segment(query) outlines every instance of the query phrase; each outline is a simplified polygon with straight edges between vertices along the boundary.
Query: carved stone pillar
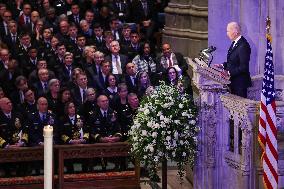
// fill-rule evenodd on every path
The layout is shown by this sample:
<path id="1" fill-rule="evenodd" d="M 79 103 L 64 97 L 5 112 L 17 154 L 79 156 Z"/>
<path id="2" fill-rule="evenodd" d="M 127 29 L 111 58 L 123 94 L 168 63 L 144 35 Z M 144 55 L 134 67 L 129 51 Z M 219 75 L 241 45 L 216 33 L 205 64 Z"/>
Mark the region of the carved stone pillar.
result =
<path id="1" fill-rule="evenodd" d="M 181 52 L 184 56 L 193 57 L 197 57 L 200 50 L 207 47 L 208 31 L 208 0 L 171 0 L 165 10 L 166 16 L 166 22 L 165 27 L 163 33 L 163 42 L 169 42 L 172 46 L 173 51 Z"/>

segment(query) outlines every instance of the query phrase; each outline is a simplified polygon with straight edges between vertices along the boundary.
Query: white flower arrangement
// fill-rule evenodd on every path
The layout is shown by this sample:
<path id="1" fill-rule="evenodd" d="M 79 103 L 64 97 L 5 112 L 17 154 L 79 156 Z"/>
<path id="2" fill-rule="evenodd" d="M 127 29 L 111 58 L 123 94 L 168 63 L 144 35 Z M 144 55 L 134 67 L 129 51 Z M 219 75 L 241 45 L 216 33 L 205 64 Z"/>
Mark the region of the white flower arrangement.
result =
<path id="1" fill-rule="evenodd" d="M 155 88 L 154 92 L 142 99 L 138 113 L 134 119 L 134 123 L 129 132 L 132 153 L 145 165 L 149 167 L 150 172 L 150 176 L 156 174 L 158 164 L 165 158 L 169 160 L 177 162 L 179 171 L 178 172 L 181 179 L 184 174 L 184 166 L 187 164 L 193 165 L 197 149 L 197 143 L 196 136 L 200 129 L 197 124 L 197 109 L 189 95 L 185 94 L 180 94 L 179 90 L 175 87 L 166 85 L 163 81 L 160 86 Z"/>

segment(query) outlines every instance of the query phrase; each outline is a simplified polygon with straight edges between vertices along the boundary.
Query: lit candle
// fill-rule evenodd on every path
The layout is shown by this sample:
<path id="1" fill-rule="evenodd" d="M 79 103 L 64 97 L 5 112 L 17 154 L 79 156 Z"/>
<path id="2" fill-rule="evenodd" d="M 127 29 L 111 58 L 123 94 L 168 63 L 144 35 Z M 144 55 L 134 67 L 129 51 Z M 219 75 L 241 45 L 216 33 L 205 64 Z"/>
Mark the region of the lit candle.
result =
<path id="1" fill-rule="evenodd" d="M 49 125 L 48 125 L 43 128 L 44 141 L 44 189 L 52 189 L 52 166 L 53 152 L 53 127 Z"/>

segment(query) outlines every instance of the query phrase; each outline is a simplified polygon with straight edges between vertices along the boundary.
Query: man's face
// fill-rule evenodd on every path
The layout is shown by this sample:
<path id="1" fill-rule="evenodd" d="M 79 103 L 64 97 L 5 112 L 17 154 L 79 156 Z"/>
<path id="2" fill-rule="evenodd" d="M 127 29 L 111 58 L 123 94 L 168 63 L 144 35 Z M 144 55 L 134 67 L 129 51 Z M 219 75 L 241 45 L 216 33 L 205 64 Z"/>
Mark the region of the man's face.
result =
<path id="1" fill-rule="evenodd" d="M 78 5 L 72 5 L 71 10 L 72 14 L 77 15 L 78 15 L 80 10 Z"/>
<path id="2" fill-rule="evenodd" d="M 122 33 L 125 38 L 129 38 L 130 37 L 131 29 L 130 28 L 127 28 L 123 29 Z"/>
<path id="3" fill-rule="evenodd" d="M 119 53 L 120 49 L 119 43 L 115 41 L 113 41 L 112 43 L 111 41 L 110 47 L 110 51 L 115 54 Z"/>
<path id="4" fill-rule="evenodd" d="M 37 107 L 39 111 L 39 112 L 43 112 L 43 113 L 47 112 L 48 108 L 48 103 L 46 99 L 42 97 L 40 98 L 39 98 L 37 103 Z"/>
<path id="5" fill-rule="evenodd" d="M 49 78 L 49 75 L 48 70 L 44 69 L 40 69 L 42 70 L 39 70 L 38 76 L 39 76 L 40 81 L 45 82 L 47 82 Z"/>
<path id="6" fill-rule="evenodd" d="M 97 55 L 93 58 L 95 58 L 95 63 L 98 65 L 100 65 L 104 59 L 104 56 L 102 55 Z"/>
<path id="7" fill-rule="evenodd" d="M 77 44 L 79 47 L 84 47 L 86 44 L 86 38 L 82 36 L 83 37 L 78 37 Z"/>
<path id="8" fill-rule="evenodd" d="M 78 31 L 77 27 L 73 26 L 72 26 L 70 27 L 69 28 L 69 36 L 74 37 L 76 37 L 78 32 Z"/>
<path id="9" fill-rule="evenodd" d="M 110 68 L 111 70 L 110 65 L 110 63 L 104 63 L 102 66 L 102 71 L 105 75 L 109 73 L 110 73 Z"/>
<path id="10" fill-rule="evenodd" d="M 64 21 L 60 22 L 60 32 L 63 34 L 67 34 L 68 33 L 69 25 L 67 21 Z"/>
<path id="11" fill-rule="evenodd" d="M 80 74 L 77 78 L 76 81 L 79 87 L 83 88 L 84 90 L 87 86 L 87 82 L 88 82 L 86 75 L 84 75 Z"/>
<path id="12" fill-rule="evenodd" d="M 37 11 L 33 11 L 31 14 L 31 21 L 34 23 L 40 18 L 39 13 Z"/>
<path id="13" fill-rule="evenodd" d="M 131 76 L 135 75 L 136 71 L 135 65 L 132 63 L 128 63 L 126 66 L 126 70 L 127 74 Z"/>
<path id="14" fill-rule="evenodd" d="M 227 34 L 228 38 L 232 41 L 236 39 L 236 34 L 237 36 L 236 32 L 232 26 L 233 25 L 228 24 L 227 29 Z"/>
<path id="15" fill-rule="evenodd" d="M 38 69 L 45 68 L 46 70 L 47 66 L 47 62 L 45 60 L 41 60 L 37 62 L 37 67 Z"/>
<path id="16" fill-rule="evenodd" d="M 12 110 L 12 103 L 9 99 L 4 97 L 4 98 L 1 99 L 1 105 L 0 103 L 1 107 L 1 110 L 6 113 L 10 113 Z"/>
<path id="17" fill-rule="evenodd" d="M 64 45 L 60 46 L 57 47 L 57 52 L 59 56 L 64 56 L 65 52 L 66 54 L 66 49 Z"/>
<path id="18" fill-rule="evenodd" d="M 51 40 L 51 44 L 52 48 L 54 48 L 55 50 L 56 46 L 59 42 L 57 38 L 53 37 Z M 65 47 L 64 46 L 64 48 L 65 48 Z"/>
<path id="19" fill-rule="evenodd" d="M 12 13 L 8 11 L 4 12 L 3 16 L 3 20 L 7 23 L 12 20 Z"/>
<path id="20" fill-rule="evenodd" d="M 97 103 L 100 108 L 104 110 L 107 110 L 109 106 L 109 101 L 107 97 L 103 95 L 101 95 L 98 99 Z"/>
<path id="21" fill-rule="evenodd" d="M 119 26 L 119 20 L 115 20 L 111 21 L 110 26 L 112 31 L 113 30 L 117 30 Z"/>
<path id="22" fill-rule="evenodd" d="M 169 57 L 171 53 L 171 48 L 169 44 L 164 44 L 162 47 L 162 51 L 164 55 L 164 56 Z"/>
<path id="23" fill-rule="evenodd" d="M 22 91 L 28 88 L 28 86 L 27 81 L 23 80 L 21 80 L 17 86 L 17 88 L 21 91 Z"/>
<path id="24" fill-rule="evenodd" d="M 37 49 L 31 49 L 30 48 L 29 53 L 30 58 L 35 59 L 37 56 Z"/>
<path id="25" fill-rule="evenodd" d="M 87 32 L 89 29 L 90 28 L 88 23 L 86 22 L 82 22 L 80 25 L 81 28 L 83 32 Z"/>
<path id="26" fill-rule="evenodd" d="M 30 103 L 33 103 L 35 100 L 35 96 L 33 91 L 31 90 L 30 90 L 26 91 L 26 93 L 24 95 L 26 101 Z"/>
<path id="27" fill-rule="evenodd" d="M 97 28 L 96 29 L 95 27 L 94 32 L 97 37 L 101 37 L 103 35 L 103 31 L 101 27 Z"/>
<path id="28" fill-rule="evenodd" d="M 1 59 L 3 62 L 7 62 L 9 59 L 9 51 L 5 49 L 2 49 L 0 55 L 1 55 Z"/>
<path id="29" fill-rule="evenodd" d="M 130 39 L 133 44 L 137 44 L 138 43 L 140 39 L 138 34 L 137 33 L 133 33 L 132 32 L 131 37 Z"/>
<path id="30" fill-rule="evenodd" d="M 28 47 L 31 43 L 31 39 L 29 35 L 24 35 L 23 37 L 22 35 L 21 42 L 23 45 Z"/>
<path id="31" fill-rule="evenodd" d="M 31 5 L 27 4 L 26 3 L 23 7 L 23 11 L 24 15 L 29 16 L 31 13 Z"/>
<path id="32" fill-rule="evenodd" d="M 86 12 L 85 16 L 85 20 L 89 23 L 93 23 L 92 22 L 94 19 L 94 13 L 87 11 L 89 12 Z"/>

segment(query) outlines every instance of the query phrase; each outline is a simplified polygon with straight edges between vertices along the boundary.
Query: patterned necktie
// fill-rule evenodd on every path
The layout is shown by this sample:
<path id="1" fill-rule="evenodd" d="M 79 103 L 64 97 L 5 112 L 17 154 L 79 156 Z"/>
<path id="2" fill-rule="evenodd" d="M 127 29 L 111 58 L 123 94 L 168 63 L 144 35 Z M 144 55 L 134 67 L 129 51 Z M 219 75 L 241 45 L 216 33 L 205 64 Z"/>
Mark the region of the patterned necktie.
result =
<path id="1" fill-rule="evenodd" d="M 115 60 L 116 66 L 118 73 L 118 74 L 122 74 L 122 70 L 120 65 L 119 64 L 118 57 L 119 56 L 115 55 Z"/>
<path id="2" fill-rule="evenodd" d="M 12 42 L 15 43 L 16 43 L 16 36 L 14 34 L 12 37 Z"/>

